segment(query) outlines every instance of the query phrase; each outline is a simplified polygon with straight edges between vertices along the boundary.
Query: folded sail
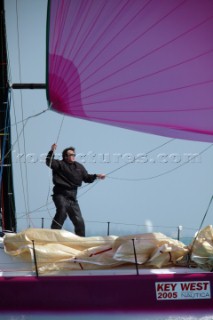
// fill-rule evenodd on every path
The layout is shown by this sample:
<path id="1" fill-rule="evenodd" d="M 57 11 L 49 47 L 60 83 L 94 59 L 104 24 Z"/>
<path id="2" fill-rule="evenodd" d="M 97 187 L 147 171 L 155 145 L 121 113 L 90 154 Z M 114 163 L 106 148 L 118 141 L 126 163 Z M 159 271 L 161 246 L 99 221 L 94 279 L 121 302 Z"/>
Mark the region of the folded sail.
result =
<path id="1" fill-rule="evenodd" d="M 31 228 L 17 234 L 6 234 L 4 238 L 4 249 L 7 254 L 14 257 L 18 257 L 21 261 L 33 262 L 32 247 L 32 239 L 34 243 L 37 265 L 40 273 L 46 273 L 54 271 L 61 272 L 68 270 L 91 270 L 113 268 L 120 266 L 128 266 L 135 263 L 134 245 L 137 256 L 137 263 L 146 268 L 181 267 L 189 265 L 202 268 L 206 270 L 212 270 L 213 264 L 213 245 L 212 241 L 213 233 L 213 227 L 210 225 L 198 232 L 192 243 L 187 246 L 180 241 L 172 239 L 161 233 L 148 233 L 122 236 L 90 237 L 83 238 L 64 230 L 36 229 Z M 189 261 L 189 253 L 191 259 Z"/>
<path id="2" fill-rule="evenodd" d="M 48 19 L 47 64 L 47 97 L 52 109 L 61 113 L 88 120 L 134 130 L 177 138 L 209 142 L 213 142 L 213 43 L 212 39 L 213 29 L 213 0 L 201 0 L 136 0 L 132 1 L 104 0 L 49 0 Z"/>

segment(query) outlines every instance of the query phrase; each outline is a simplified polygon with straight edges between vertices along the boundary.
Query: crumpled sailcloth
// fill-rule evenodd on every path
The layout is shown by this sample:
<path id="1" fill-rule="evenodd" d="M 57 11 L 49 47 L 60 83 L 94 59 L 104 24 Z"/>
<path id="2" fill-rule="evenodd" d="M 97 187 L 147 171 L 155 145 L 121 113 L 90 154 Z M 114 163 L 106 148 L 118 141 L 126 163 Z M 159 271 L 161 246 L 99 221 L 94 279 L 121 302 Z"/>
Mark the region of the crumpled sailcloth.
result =
<path id="1" fill-rule="evenodd" d="M 191 260 L 195 266 L 199 266 L 211 270 L 213 266 L 213 231 L 212 226 L 208 226 L 200 231 L 192 243 L 188 246 L 177 240 L 172 239 L 161 233 L 149 233 L 125 236 L 87 237 L 85 238 L 79 237 L 70 232 L 63 230 L 37 229 L 29 229 L 17 234 L 7 234 L 4 238 L 4 244 L 5 252 L 24 261 L 30 262 L 34 263 L 33 245 L 32 240 L 34 241 L 34 246 L 38 269 L 40 273 L 57 272 L 69 270 L 85 270 L 113 268 L 124 265 L 130 265 L 135 264 L 134 246 L 137 258 L 137 263 L 143 267 L 148 268 L 159 268 L 177 266 L 184 266 L 188 261 L 188 255 L 191 249 Z"/>

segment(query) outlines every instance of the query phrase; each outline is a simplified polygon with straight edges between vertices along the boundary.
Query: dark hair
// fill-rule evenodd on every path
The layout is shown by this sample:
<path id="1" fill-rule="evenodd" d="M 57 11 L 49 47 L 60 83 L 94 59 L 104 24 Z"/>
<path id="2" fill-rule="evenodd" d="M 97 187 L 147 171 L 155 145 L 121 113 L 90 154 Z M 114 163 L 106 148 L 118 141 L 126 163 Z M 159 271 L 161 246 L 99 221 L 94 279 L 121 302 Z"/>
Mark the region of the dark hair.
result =
<path id="1" fill-rule="evenodd" d="M 63 160 L 64 160 L 66 156 L 68 151 L 71 150 L 75 152 L 75 148 L 74 147 L 71 147 L 64 149 L 62 153 L 62 156 Z"/>

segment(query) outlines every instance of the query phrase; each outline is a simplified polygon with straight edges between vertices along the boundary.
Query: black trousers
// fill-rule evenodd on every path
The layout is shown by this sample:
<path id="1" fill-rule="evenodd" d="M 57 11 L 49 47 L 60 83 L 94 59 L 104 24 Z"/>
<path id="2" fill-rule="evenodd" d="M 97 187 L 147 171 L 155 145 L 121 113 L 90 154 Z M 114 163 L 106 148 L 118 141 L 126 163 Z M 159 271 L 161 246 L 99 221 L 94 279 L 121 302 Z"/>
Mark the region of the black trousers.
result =
<path id="1" fill-rule="evenodd" d="M 53 200 L 55 204 L 56 208 L 56 213 L 51 225 L 51 229 L 61 229 L 68 215 L 74 226 L 76 235 L 84 237 L 85 235 L 85 226 L 78 202 L 75 198 L 76 191 L 75 193 L 75 190 L 73 196 L 66 196 L 59 194 L 54 194 L 53 196 Z"/>

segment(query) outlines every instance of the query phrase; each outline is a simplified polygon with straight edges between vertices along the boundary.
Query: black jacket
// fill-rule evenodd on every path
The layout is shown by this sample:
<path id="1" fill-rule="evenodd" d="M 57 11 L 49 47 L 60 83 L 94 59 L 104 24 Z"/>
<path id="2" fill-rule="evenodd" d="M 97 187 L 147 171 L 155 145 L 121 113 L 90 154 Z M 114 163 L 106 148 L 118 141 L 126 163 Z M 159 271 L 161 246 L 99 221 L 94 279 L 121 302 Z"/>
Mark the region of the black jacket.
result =
<path id="1" fill-rule="evenodd" d="M 71 190 L 77 190 L 78 187 L 81 186 L 82 182 L 88 183 L 92 183 L 97 178 L 97 174 L 89 174 L 86 170 L 83 165 L 75 161 L 72 163 L 67 163 L 66 161 L 62 160 L 55 160 L 54 157 L 53 151 L 49 151 L 49 152 L 46 158 L 46 163 L 53 171 L 53 179 L 54 189 L 53 187 L 54 194 L 65 194 L 63 195 L 69 194 L 70 189 Z"/>

